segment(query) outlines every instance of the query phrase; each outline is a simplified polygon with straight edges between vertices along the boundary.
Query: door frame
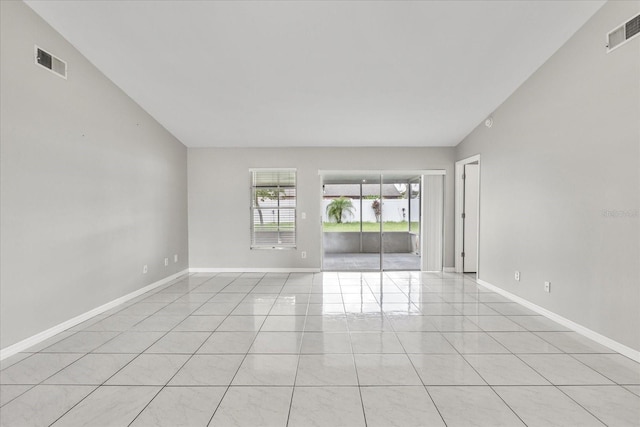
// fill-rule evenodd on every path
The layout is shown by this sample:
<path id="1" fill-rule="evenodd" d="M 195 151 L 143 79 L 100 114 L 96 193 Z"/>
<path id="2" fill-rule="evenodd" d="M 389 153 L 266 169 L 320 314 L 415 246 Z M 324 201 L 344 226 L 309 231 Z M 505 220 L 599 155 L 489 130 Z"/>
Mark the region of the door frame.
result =
<path id="1" fill-rule="evenodd" d="M 420 176 L 421 205 L 426 203 L 423 196 L 424 186 L 424 176 L 435 175 L 443 175 L 446 179 L 446 170 L 442 169 L 437 169 L 415 170 L 409 169 L 407 170 L 318 170 L 318 174 L 320 178 L 319 192 L 320 194 L 320 200 L 322 200 L 324 195 L 322 189 L 324 182 L 324 176 L 329 175 L 356 176 L 367 175 L 379 175 L 379 176 L 401 174 Z M 420 271 L 424 271 L 424 261 L 425 263 L 424 250 L 425 235 L 424 226 L 424 211 L 423 206 L 421 206 L 420 213 Z M 324 260 L 323 229 L 323 217 L 321 211 L 319 224 L 320 240 L 319 244 L 320 254 L 320 268 L 323 272 Z M 381 229 L 381 251 L 380 270 L 373 271 L 385 271 L 383 268 L 383 259 L 382 234 L 385 231 Z M 444 265 L 444 226 L 443 224 L 442 249 L 442 259 Z M 445 191 L 443 187 L 443 198 L 445 195 Z"/>
<path id="2" fill-rule="evenodd" d="M 477 267 L 476 278 L 480 278 L 480 239 L 481 219 L 480 215 L 481 193 L 481 157 L 479 153 L 475 155 L 455 162 L 455 240 L 454 244 L 455 254 L 455 272 L 459 273 L 463 273 L 463 260 L 462 253 L 464 245 L 464 227 L 462 215 L 464 207 L 464 184 L 463 175 L 464 165 L 478 163 L 478 188 L 477 219 L 478 223 L 477 228 L 477 249 L 476 253 L 477 257 L 476 262 Z"/>

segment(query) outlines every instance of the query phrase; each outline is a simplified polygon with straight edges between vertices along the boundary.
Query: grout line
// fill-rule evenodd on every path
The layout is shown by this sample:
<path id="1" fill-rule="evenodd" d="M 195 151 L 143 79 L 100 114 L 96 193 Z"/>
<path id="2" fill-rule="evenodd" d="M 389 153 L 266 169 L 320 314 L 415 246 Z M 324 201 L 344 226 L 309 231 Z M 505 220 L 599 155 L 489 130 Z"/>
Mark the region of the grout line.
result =
<path id="1" fill-rule="evenodd" d="M 53 424 L 59 420 L 71 411 L 90 396 L 102 387 L 112 378 L 120 372 L 127 366 L 128 366 L 148 349 L 158 341 L 168 334 L 169 330 L 164 335 L 157 340 L 152 343 L 146 348 L 141 352 L 136 355 L 138 356 L 133 357 L 130 361 L 117 370 L 100 384 L 95 387 L 95 389 L 88 394 L 82 399 L 72 406 L 55 420 Z M 157 395 L 162 389 L 163 387 L 160 388 L 160 389 L 149 402 L 150 403 Z M 177 284 L 172 282 L 169 284 L 167 284 L 167 287 L 171 285 Z M 136 354 L 134 353 L 119 353 L 122 354 Z M 86 353 L 84 357 L 90 353 Z M 71 366 L 70 364 L 66 367 Z M 187 279 L 189 276 L 188 274 Z M 114 314 L 118 313 L 116 312 L 117 313 L 112 313 Z M 99 348 L 100 346 L 96 347 Z M 146 409 L 146 404 L 145 407 Z"/>
<path id="2" fill-rule="evenodd" d="M 421 382 L 424 389 L 441 419 L 446 427 L 446 422 L 440 410 L 434 400 L 422 378 L 408 352 L 406 350 L 405 346 L 397 335 L 396 332 L 396 337 L 406 354 L 408 359 Z M 440 332 L 437 332 L 437 334 L 448 342 Z M 453 349 L 458 351 L 455 348 Z"/>
<path id="3" fill-rule="evenodd" d="M 526 422 L 522 419 L 518 413 L 506 402 L 494 388 L 494 386 L 490 385 L 489 386 L 489 387 L 494 394 L 495 395 L 500 399 L 511 412 L 521 421 L 524 426 L 527 426 Z"/>
<path id="4" fill-rule="evenodd" d="M 289 404 L 289 409 L 287 415 L 287 420 L 285 425 L 288 425 L 290 418 L 293 405 L 293 399 L 295 394 L 296 388 L 297 378 L 300 366 L 301 360 L 301 354 L 300 354 L 304 336 L 304 331 L 301 336 L 300 345 L 299 350 L 297 355 L 296 370 L 292 387 L 291 396 Z M 306 318 L 305 321 L 306 324 Z"/>
<path id="5" fill-rule="evenodd" d="M 465 278 L 465 283 L 460 284 L 457 279 L 432 279 L 416 278 L 416 283 L 412 283 L 413 277 L 405 278 L 398 275 L 380 272 L 380 282 L 376 283 L 375 278 L 364 275 L 359 275 L 359 283 L 356 283 L 350 275 L 336 274 L 336 279 L 327 283 L 333 292 L 313 292 L 318 286 L 322 287 L 324 283 L 316 283 L 316 277 L 322 277 L 322 273 L 312 274 L 310 284 L 307 277 L 300 280 L 289 272 L 281 285 L 272 286 L 278 289 L 277 293 L 254 292 L 263 280 L 269 279 L 268 273 L 258 277 L 246 277 L 241 274 L 232 276 L 221 275 L 217 274 L 208 278 L 191 289 L 187 282 L 186 286 L 190 288 L 183 293 L 174 292 L 180 295 L 172 301 L 147 301 L 151 296 L 163 293 L 175 286 L 179 289 L 184 283 L 185 278 L 173 281 L 160 288 L 152 290 L 146 298 L 140 299 L 144 294 L 140 296 L 134 301 L 115 312 L 88 325 L 83 329 L 76 329 L 79 325 L 69 329 L 73 333 L 18 361 L 4 368 L 8 369 L 19 364 L 37 354 L 53 355 L 58 354 L 82 354 L 80 357 L 36 384 L 26 384 L 29 388 L 5 403 L 5 405 L 28 392 L 38 385 L 55 386 L 60 384 L 43 384 L 49 379 L 72 366 L 90 354 L 135 354 L 132 359 L 112 374 L 100 384 L 86 384 L 95 388 L 56 419 L 57 422 L 99 389 L 105 387 L 128 386 L 121 384 L 106 385 L 106 383 L 143 354 L 188 355 L 185 360 L 164 385 L 159 385 L 160 389 L 142 408 L 131 422 L 132 423 L 140 416 L 166 387 L 225 387 L 224 385 L 218 386 L 204 384 L 192 385 L 185 384 L 181 385 L 169 386 L 170 381 L 196 356 L 209 353 L 198 353 L 216 332 L 220 332 L 219 327 L 230 318 L 242 316 L 264 317 L 261 324 L 256 330 L 246 332 L 254 333 L 253 340 L 245 352 L 233 353 L 243 355 L 242 359 L 220 399 L 209 420 L 210 424 L 214 417 L 237 375 L 261 332 L 283 332 L 295 334 L 299 334 L 299 341 L 296 353 L 263 353 L 271 355 L 297 355 L 297 360 L 293 386 L 285 385 L 240 385 L 236 387 L 292 387 L 287 418 L 287 424 L 291 415 L 296 387 L 353 387 L 353 385 L 296 385 L 297 377 L 300 372 L 301 360 L 303 355 L 311 355 L 338 354 L 345 355 L 350 353 L 333 353 L 320 348 L 319 353 L 302 353 L 302 346 L 306 337 L 318 333 L 330 335 L 338 333 L 345 334 L 349 340 L 349 345 L 352 363 L 355 371 L 361 406 L 366 424 L 367 418 L 362 392 L 362 388 L 377 387 L 388 387 L 383 385 L 362 385 L 356 361 L 356 355 L 367 354 L 382 356 L 390 354 L 403 354 L 409 361 L 420 381 L 444 423 L 444 418 L 419 373 L 411 357 L 415 354 L 417 358 L 422 354 L 429 355 L 456 354 L 464 360 L 485 383 L 484 385 L 440 385 L 436 387 L 490 387 L 492 390 L 515 415 L 522 420 L 516 412 L 496 391 L 496 387 L 520 387 L 524 385 L 507 385 L 489 384 L 473 365 L 466 358 L 471 355 L 483 355 L 488 356 L 496 354 L 514 356 L 541 377 L 550 383 L 545 385 L 531 385 L 535 387 L 553 387 L 560 391 L 594 417 L 598 418 L 560 388 L 573 386 L 588 387 L 588 384 L 554 384 L 543 375 L 527 363 L 521 356 L 528 355 L 549 356 L 566 355 L 575 361 L 613 382 L 613 384 L 594 384 L 590 386 L 605 387 L 620 387 L 632 394 L 636 394 L 597 370 L 576 357 L 580 354 L 594 355 L 601 354 L 605 355 L 620 354 L 615 352 L 597 353 L 588 351 L 584 353 L 568 352 L 559 348 L 560 353 L 514 353 L 491 334 L 522 333 L 531 334 L 554 347 L 556 347 L 539 333 L 547 331 L 538 331 L 523 327 L 526 330 L 518 331 L 502 331 L 498 328 L 491 328 L 475 331 L 465 331 L 462 324 L 457 323 L 467 321 L 476 324 L 469 316 L 478 316 L 480 321 L 482 317 L 491 316 L 501 319 L 506 319 L 522 327 L 513 317 L 525 318 L 539 315 L 517 314 L 504 314 L 500 312 L 493 314 L 464 314 L 464 310 L 468 307 L 488 307 L 494 309 L 493 305 L 504 304 L 517 304 L 512 302 L 481 301 L 481 296 L 495 294 L 491 292 L 481 292 L 477 285 L 474 281 L 475 293 L 471 293 L 469 280 Z M 181 304 L 194 304 L 195 308 L 180 321 L 165 331 L 158 331 L 162 335 L 140 352 L 132 353 L 96 353 L 97 349 L 116 339 L 125 333 L 132 332 L 134 327 L 154 316 L 174 303 Z M 287 295 L 306 295 L 306 307 L 302 330 L 298 331 L 266 331 L 262 330 L 267 319 L 282 316 L 303 316 L 296 313 L 290 314 L 272 314 L 279 298 Z M 322 312 L 315 314 L 310 313 L 312 295 L 339 295 L 343 312 L 334 314 L 337 318 L 343 319 L 346 326 L 346 331 L 327 331 L 323 329 L 316 331 L 307 331 L 308 316 L 319 316 L 321 320 L 326 314 Z M 207 337 L 201 342 L 195 351 L 186 353 L 144 353 L 150 348 L 166 337 L 170 332 L 201 333 L 208 333 Z M 139 303 L 145 304 L 149 303 L 163 305 L 159 309 L 149 314 L 139 315 L 142 319 L 132 325 L 128 329 L 119 331 L 87 331 L 86 329 L 117 315 L 127 315 L 122 313 Z M 365 334 L 377 334 L 381 337 L 385 334 L 391 334 L 399 342 L 402 349 L 401 353 L 355 353 L 352 338 L 352 333 Z M 116 334 L 88 352 L 46 352 L 47 349 L 65 340 L 77 335 L 79 332 L 100 333 L 116 332 Z M 416 334 L 416 338 L 428 334 L 441 337 L 454 349 L 455 353 L 408 353 L 405 345 L 398 336 L 403 333 Z M 459 334 L 469 337 L 483 333 L 506 350 L 506 353 L 461 353 L 446 335 Z M 349 314 L 346 307 L 356 304 L 360 304 L 361 312 L 355 312 L 353 318 L 357 318 L 370 311 L 362 309 L 365 305 L 374 304 L 367 301 L 371 295 L 378 306 L 377 310 L 371 312 L 378 315 L 374 318 L 380 320 L 379 329 L 366 328 L 355 332 L 349 322 Z M 431 322 L 435 330 L 403 330 L 393 323 L 394 313 L 383 308 L 385 304 L 405 306 L 404 317 L 408 318 L 421 316 L 423 320 Z M 241 304 L 249 302 L 248 297 L 255 294 L 267 295 L 269 300 L 274 296 L 274 300 L 265 315 L 247 314 L 233 314 Z M 195 316 L 217 316 L 222 318 L 218 325 L 210 331 L 177 331 L 176 329 L 189 318 Z M 243 295 L 238 301 L 220 302 L 235 306 L 226 314 L 193 314 L 206 304 L 215 302 L 210 301 L 218 295 L 230 295 L 224 298 L 236 299 L 231 295 Z M 427 304 L 445 304 L 454 308 L 460 314 L 450 315 L 424 314 L 423 310 Z M 419 296 L 423 294 L 443 299 L 441 303 L 423 302 L 416 302 L 411 300 L 412 296 Z M 208 298 L 202 297 L 202 301 L 188 302 L 179 302 L 177 301 L 192 294 L 211 294 Z M 456 324 L 452 327 L 443 328 L 434 323 L 436 318 L 443 319 L 455 319 Z M 196 292 L 206 284 L 212 285 L 218 291 L 212 292 Z M 401 298 L 394 295 L 403 295 L 407 299 L 403 302 L 385 302 L 385 296 L 389 296 L 393 300 Z M 476 295 L 477 299 L 469 303 L 465 302 L 467 295 L 470 299 L 472 295 Z M 445 301 L 441 296 L 452 294 L 450 301 Z M 322 298 L 314 297 L 321 302 L 312 304 L 324 305 Z M 419 310 L 415 313 L 407 313 L 414 307 Z M 234 288 L 234 283 L 242 286 L 239 291 Z M 224 285 L 217 285 L 216 277 L 218 277 Z M 356 286 L 360 288 L 358 293 L 351 292 Z M 385 323 L 390 326 L 390 330 L 384 330 Z M 229 355 L 232 353 L 210 353 L 220 355 Z M 404 384 L 399 386 L 414 387 L 414 385 Z M 567 331 L 552 331 L 548 332 L 566 333 Z M 131 386 L 148 386 L 139 384 L 131 384 Z M 504 305 L 500 311 L 511 306 Z M 226 331 L 231 333 L 245 331 Z M 183 312 L 175 316 L 184 316 Z M 356 296 L 359 302 L 346 302 L 349 301 L 356 301 Z M 339 291 L 332 289 L 337 286 Z M 246 286 L 248 290 L 241 290 Z M 433 292 L 426 290 L 433 288 Z M 142 333 L 151 331 L 137 331 Z M 476 311 L 485 309 L 477 308 Z M 129 316 L 137 316 L 135 313 Z M 190 275 L 186 279 L 194 276 Z M 506 312 L 514 311 L 510 309 Z M 278 278 L 278 282 L 282 279 Z M 170 312 L 167 316 L 171 316 Z"/>
<path id="6" fill-rule="evenodd" d="M 136 419 L 140 416 L 153 401 L 168 385 L 175 377 L 199 351 L 207 340 L 211 337 L 216 330 L 222 323 L 222 321 L 200 344 L 196 350 L 190 355 L 166 382 L 154 396 L 140 411 L 129 424 L 130 425 L 134 423 Z M 153 344 L 153 345 L 166 336 L 171 332 L 180 324 L 185 321 L 184 320 L 176 325 L 162 337 Z M 214 275 L 211 279 L 207 280 L 200 285 L 195 288 L 196 289 L 215 277 Z M 206 303 L 204 301 L 199 307 L 200 307 Z M 197 309 L 192 311 L 193 314 Z M 185 319 L 189 317 L 188 314 Z M 145 351 L 149 349 L 149 346 Z"/>
<path id="7" fill-rule="evenodd" d="M 210 425 L 215 415 L 232 385 L 235 378 L 240 370 L 246 359 L 260 331 L 258 330 L 253 338 L 252 342 L 249 346 L 236 370 L 220 400 L 214 411 L 211 416 L 207 424 Z M 291 274 L 288 274 L 285 283 L 286 283 Z M 251 289 L 255 289 L 255 286 L 257 286 L 261 280 Z M 250 290 L 247 295 L 251 293 Z M 230 313 L 227 317 L 231 316 Z"/>
<path id="8" fill-rule="evenodd" d="M 349 344 L 351 351 L 351 357 L 356 377 L 356 381 L 359 395 L 361 408 L 363 415 L 363 419 L 365 423 L 365 427 L 367 426 L 367 420 L 366 411 L 364 405 L 364 400 L 362 396 L 361 382 L 356 360 L 356 354 L 354 351 L 352 336 L 351 334 L 352 332 L 349 325 L 348 318 L 345 319 L 347 331 L 347 335 L 349 340 Z M 343 302 L 343 306 L 346 316 L 346 305 L 344 301 L 344 294 L 342 291 L 342 285 L 339 286 L 341 291 L 340 295 Z M 370 287 L 365 279 L 366 287 L 371 291 Z M 363 296 L 362 287 L 362 283 L 360 295 Z M 340 279 L 338 275 L 338 282 L 340 285 Z M 374 295 L 375 298 L 375 292 Z"/>
<path id="9" fill-rule="evenodd" d="M 572 397 L 564 391 L 561 387 L 562 386 L 554 385 L 554 387 L 566 396 L 572 401 L 574 402 L 592 416 L 606 426 L 608 424 L 602 420 L 595 414 L 589 410 L 579 402 Z M 580 385 L 583 386 L 585 385 Z"/>

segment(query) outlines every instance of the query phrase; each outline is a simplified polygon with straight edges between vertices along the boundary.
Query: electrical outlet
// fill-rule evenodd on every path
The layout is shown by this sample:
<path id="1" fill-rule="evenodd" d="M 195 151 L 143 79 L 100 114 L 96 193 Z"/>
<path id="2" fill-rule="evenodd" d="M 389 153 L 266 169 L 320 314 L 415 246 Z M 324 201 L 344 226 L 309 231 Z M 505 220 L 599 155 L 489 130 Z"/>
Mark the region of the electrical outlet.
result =
<path id="1" fill-rule="evenodd" d="M 178 254 L 174 254 L 174 263 L 177 263 L 178 261 Z"/>
<path id="2" fill-rule="evenodd" d="M 307 253 L 306 251 L 302 251 L 301 254 L 301 258 L 303 259 L 307 258 Z"/>
<path id="3" fill-rule="evenodd" d="M 550 288 L 551 282 L 547 281 L 545 281 L 544 284 L 544 288 L 545 292 L 550 293 Z"/>
<path id="4" fill-rule="evenodd" d="M 169 258 L 165 258 L 164 261 L 164 263 L 165 267 L 169 265 Z"/>
<path id="5" fill-rule="evenodd" d="M 148 266 L 146 265 L 144 265 L 142 271 L 143 274 L 147 274 L 148 272 Z"/>
<path id="6" fill-rule="evenodd" d="M 519 271 L 515 271 L 515 275 L 514 276 L 516 281 L 520 281 L 520 273 Z"/>

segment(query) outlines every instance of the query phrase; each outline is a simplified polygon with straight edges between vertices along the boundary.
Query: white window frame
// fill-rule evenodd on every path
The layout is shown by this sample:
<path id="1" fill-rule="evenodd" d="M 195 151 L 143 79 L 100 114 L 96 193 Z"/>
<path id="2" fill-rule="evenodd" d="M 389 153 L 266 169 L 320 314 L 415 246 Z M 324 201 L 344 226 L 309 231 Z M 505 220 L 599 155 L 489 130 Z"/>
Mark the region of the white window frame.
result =
<path id="1" fill-rule="evenodd" d="M 253 168 L 249 169 L 250 181 L 250 249 L 273 249 L 277 250 L 290 249 L 297 249 L 297 169 L 295 168 Z M 260 209 L 264 210 L 265 207 L 256 206 L 255 199 L 255 190 L 261 186 L 256 185 L 256 175 L 261 173 L 270 174 L 276 174 L 280 173 L 287 174 L 293 173 L 294 181 L 293 186 L 287 185 L 281 187 L 279 182 L 275 182 L 271 185 L 265 187 L 278 189 L 277 193 L 280 194 L 279 188 L 288 189 L 294 188 L 295 197 L 294 204 L 290 205 L 281 206 L 279 196 L 277 206 L 270 206 L 267 208 L 277 212 L 277 235 L 278 239 L 267 243 L 258 243 L 256 239 L 255 220 L 256 209 Z M 281 231 L 280 210 L 293 210 L 293 242 L 287 242 L 280 239 Z"/>

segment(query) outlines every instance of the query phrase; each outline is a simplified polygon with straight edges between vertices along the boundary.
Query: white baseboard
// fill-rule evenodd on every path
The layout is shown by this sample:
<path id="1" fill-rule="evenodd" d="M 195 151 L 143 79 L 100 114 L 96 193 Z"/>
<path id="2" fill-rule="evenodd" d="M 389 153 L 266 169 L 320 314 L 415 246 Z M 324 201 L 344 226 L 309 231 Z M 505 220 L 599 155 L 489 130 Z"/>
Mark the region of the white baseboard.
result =
<path id="1" fill-rule="evenodd" d="M 167 277 L 121 297 L 57 325 L 10 346 L 0 350 L 0 360 L 2 360 L 27 349 L 39 343 L 81 323 L 91 318 L 147 292 L 172 281 L 179 277 L 188 273 L 188 268 L 182 271 Z"/>
<path id="2" fill-rule="evenodd" d="M 190 268 L 188 272 L 195 273 L 297 273 L 302 272 L 317 273 L 321 271 L 319 268 L 244 268 L 239 267 L 235 268 Z"/>
<path id="3" fill-rule="evenodd" d="M 483 280 L 477 278 L 476 282 L 480 285 L 497 293 L 517 303 L 558 323 L 574 331 L 635 361 L 640 362 L 640 351 L 633 349 L 583 326 L 561 316 L 535 304 L 527 300 L 502 289 Z"/>
<path id="4" fill-rule="evenodd" d="M 190 268 L 189 273 L 298 273 L 302 272 L 313 273 L 318 273 L 323 271 L 318 268 L 239 268 Z M 454 267 L 445 267 L 443 272 L 455 272 Z M 436 273 L 442 271 L 420 271 L 425 273 L 430 272 Z"/>

